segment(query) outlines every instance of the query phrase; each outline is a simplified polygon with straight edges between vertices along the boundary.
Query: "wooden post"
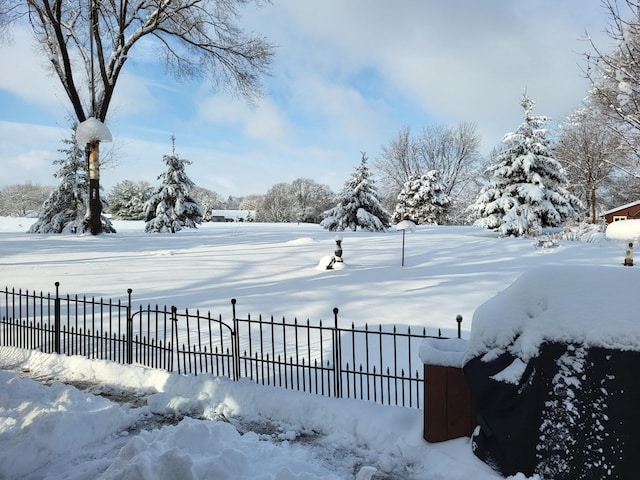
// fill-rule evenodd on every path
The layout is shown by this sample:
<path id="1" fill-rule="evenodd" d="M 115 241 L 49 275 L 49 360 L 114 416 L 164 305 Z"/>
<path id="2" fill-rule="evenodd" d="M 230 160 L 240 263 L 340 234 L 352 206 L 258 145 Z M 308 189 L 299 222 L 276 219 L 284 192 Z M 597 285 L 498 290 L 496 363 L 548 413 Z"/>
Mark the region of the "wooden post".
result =
<path id="1" fill-rule="evenodd" d="M 470 437 L 474 428 L 473 411 L 473 405 L 470 392 L 461 368 L 424 364 L 424 427 L 423 436 L 425 440 L 432 443 L 445 441 L 465 436 Z"/>

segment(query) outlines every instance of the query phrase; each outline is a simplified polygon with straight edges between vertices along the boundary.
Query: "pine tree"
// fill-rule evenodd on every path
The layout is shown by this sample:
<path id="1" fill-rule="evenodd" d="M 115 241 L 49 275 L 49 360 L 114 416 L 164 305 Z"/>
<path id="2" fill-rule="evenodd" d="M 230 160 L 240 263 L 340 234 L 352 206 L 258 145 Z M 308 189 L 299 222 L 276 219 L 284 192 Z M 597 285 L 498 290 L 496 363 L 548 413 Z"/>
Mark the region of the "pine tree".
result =
<path id="1" fill-rule="evenodd" d="M 163 160 L 168 166 L 168 170 L 157 177 L 163 181 L 145 205 L 146 232 L 166 232 L 175 233 L 183 228 L 197 228 L 197 224 L 202 223 L 203 212 L 200 205 L 191 195 L 191 188 L 195 185 L 187 176 L 185 172 L 185 166 L 192 163 L 188 160 L 179 158 L 175 151 L 175 138 L 172 136 L 173 150 L 172 155 L 164 155 Z"/>
<path id="2" fill-rule="evenodd" d="M 406 182 L 397 198 L 398 200 L 392 219 L 394 223 L 398 223 L 403 220 L 410 220 L 416 224 L 420 225 L 431 224 L 437 224 L 442 218 L 446 207 L 450 201 L 441 182 L 438 170 L 431 170 L 424 175 L 418 176 L 414 175 Z"/>
<path id="3" fill-rule="evenodd" d="M 567 179 L 561 165 L 552 155 L 549 133 L 545 126 L 549 122 L 546 116 L 533 116 L 532 111 L 534 102 L 524 93 L 521 102 L 524 113 L 524 120 L 515 133 L 508 133 L 503 139 L 504 148 L 496 158 L 496 163 L 488 168 L 488 172 L 493 175 L 490 181 L 481 191 L 475 203 L 469 208 L 480 217 L 474 224 L 507 235 L 517 236 L 535 233 L 542 228 L 559 226 L 567 220 L 577 218 L 577 211 L 580 207 L 580 201 L 567 190 Z"/>
<path id="4" fill-rule="evenodd" d="M 367 157 L 363 151 L 361 162 L 355 171 L 351 179 L 347 181 L 338 196 L 338 205 L 323 213 L 323 219 L 320 225 L 331 231 L 342 231 L 348 229 L 355 231 L 358 227 L 370 231 L 385 231 L 390 223 L 390 213 L 381 205 L 374 182 L 366 165 Z"/>
<path id="5" fill-rule="evenodd" d="M 60 179 L 60 183 L 45 202 L 43 208 L 37 221 L 29 228 L 29 233 L 42 233 L 46 234 L 59 233 L 82 233 L 84 221 L 88 209 L 87 168 L 85 156 L 85 152 L 75 143 L 75 135 L 70 139 L 62 140 L 69 147 L 59 149 L 60 154 L 64 154 L 65 158 L 55 160 L 54 164 L 61 165 L 60 170 L 53 175 Z M 109 219 L 101 215 L 102 229 L 104 233 L 116 233 Z M 107 203 L 103 198 L 102 203 Z"/>

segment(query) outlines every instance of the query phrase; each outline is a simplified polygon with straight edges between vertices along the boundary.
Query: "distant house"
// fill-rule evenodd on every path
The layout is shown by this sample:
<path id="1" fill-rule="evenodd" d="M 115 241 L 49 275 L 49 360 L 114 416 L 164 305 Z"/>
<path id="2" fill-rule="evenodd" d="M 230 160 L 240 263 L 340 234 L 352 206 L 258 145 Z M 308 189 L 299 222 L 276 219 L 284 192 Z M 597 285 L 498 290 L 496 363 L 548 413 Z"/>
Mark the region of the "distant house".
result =
<path id="1" fill-rule="evenodd" d="M 254 210 L 213 210 L 210 212 L 211 218 L 210 222 L 250 222 L 255 219 L 256 211 Z"/>
<path id="2" fill-rule="evenodd" d="M 605 217 L 605 219 L 608 224 L 617 221 L 631 219 L 640 219 L 640 200 L 635 202 L 634 202 L 614 208 L 601 214 L 601 217 Z"/>

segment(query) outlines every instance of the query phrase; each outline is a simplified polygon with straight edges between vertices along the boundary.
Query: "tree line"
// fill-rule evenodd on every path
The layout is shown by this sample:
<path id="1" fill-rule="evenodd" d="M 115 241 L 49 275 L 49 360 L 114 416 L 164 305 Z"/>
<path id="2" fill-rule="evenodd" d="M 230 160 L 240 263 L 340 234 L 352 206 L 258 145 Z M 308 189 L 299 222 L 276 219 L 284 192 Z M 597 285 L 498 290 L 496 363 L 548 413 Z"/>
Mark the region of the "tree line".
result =
<path id="1" fill-rule="evenodd" d="M 524 120 L 515 131 L 505 135 L 501 146 L 486 160 L 479 155 L 480 139 L 473 124 L 461 124 L 455 129 L 431 127 L 414 136 L 404 127 L 387 146 L 383 146 L 373 169 L 385 187 L 379 191 L 364 151 L 360 163 L 338 194 L 311 179 L 299 178 L 290 183 L 277 183 L 266 194 L 224 199 L 215 192 L 195 185 L 184 170 L 191 162 L 178 156 L 172 137 L 172 154 L 162 157 L 168 169 L 157 177 L 161 184 L 154 188 L 147 181 L 120 181 L 103 200 L 110 215 L 102 219 L 104 231 L 114 232 L 110 219 L 145 220 L 147 232 L 176 232 L 183 228 L 194 228 L 202 222 L 212 220 L 216 210 L 237 209 L 251 211 L 252 220 L 267 222 L 312 222 L 334 231 L 363 229 L 381 231 L 400 221 L 409 220 L 417 224 L 474 224 L 507 235 L 535 234 L 545 227 L 557 227 L 570 220 L 589 219 L 596 223 L 598 193 L 614 186 L 621 202 L 633 199 L 638 184 L 629 172 L 633 165 L 621 157 L 621 147 L 615 136 L 595 121 L 595 112 L 582 109 L 572 113 L 556 141 L 547 128 L 548 117 L 533 114 L 534 102 L 525 92 L 520 101 Z M 40 212 L 40 217 L 30 230 L 35 233 L 80 232 L 86 209 L 86 167 L 82 151 L 71 137 L 60 151 L 66 157 L 55 161 L 61 166 L 56 175 L 61 181 L 57 189 L 49 189 L 31 184 L 7 187 L 0 194 L 0 212 L 10 204 L 12 214 L 26 214 L 28 203 L 49 192 Z M 608 162 L 605 152 L 616 152 Z M 580 154 L 575 153 L 578 148 L 586 149 Z"/>
<path id="2" fill-rule="evenodd" d="M 100 231 L 111 231 L 110 217 L 151 221 L 173 208 L 182 226 L 194 226 L 210 217 L 212 210 L 235 207 L 256 212 L 256 220 L 274 222 L 317 222 L 330 229 L 387 228 L 391 222 L 410 220 L 419 223 L 475 224 L 506 234 L 523 234 L 571 220 L 587 220 L 596 223 L 602 210 L 640 199 L 639 165 L 640 151 L 640 58 L 635 54 L 640 44 L 640 12 L 632 0 L 603 0 L 612 24 L 608 32 L 615 45 L 611 51 L 602 51 L 593 43 L 593 53 L 587 54 L 585 75 L 592 82 L 582 105 L 563 119 L 557 132 L 548 130 L 549 118 L 533 114 L 534 102 L 525 92 L 520 101 L 525 121 L 512 132 L 506 133 L 501 143 L 487 157 L 480 154 L 481 140 L 474 123 L 461 123 L 455 128 L 438 125 L 427 126 L 417 133 L 405 126 L 384 146 L 370 167 L 366 155 L 337 195 L 326 186 L 304 178 L 274 185 L 264 194 L 223 200 L 214 192 L 197 186 L 183 172 L 188 162 L 173 153 L 163 158 L 169 169 L 158 177 L 163 182 L 157 189 L 144 182 L 120 181 L 102 201 L 111 217 L 99 214 Z M 44 202 L 35 231 L 84 231 L 90 210 L 88 198 L 89 179 L 83 150 L 72 139 L 67 140 L 57 177 L 61 183 Z M 93 17 L 108 18 L 115 12 L 105 2 L 94 1 L 94 12 L 84 10 L 84 6 L 55 1 L 57 15 L 52 19 L 39 0 L 8 2 L 0 0 L 0 26 L 25 14 L 39 14 L 33 27 L 43 43 L 50 33 L 86 25 Z M 274 52 L 264 39 L 257 39 L 253 50 L 225 52 L 225 64 L 219 74 L 235 88 L 251 96 L 258 93 L 257 73 L 264 72 Z M 29 184 L 4 188 L 0 193 L 0 213 L 24 214 L 33 210 L 33 197 L 47 188 Z M 183 12 L 186 25 L 207 27 L 220 19 L 240 37 L 242 33 L 220 9 L 198 18 L 194 12 Z M 141 9 L 133 22 L 142 36 L 168 33 L 160 23 L 144 31 L 145 19 L 158 13 Z M 216 59 L 217 52 L 206 48 L 212 37 L 200 37 L 196 56 L 183 58 L 186 62 Z M 105 114 L 117 77 L 101 77 L 108 96 L 99 98 L 100 111 Z M 86 115 L 85 103 L 72 96 L 77 88 L 70 84 L 68 91 L 79 120 Z M 69 48 L 78 49 L 86 61 L 86 43 L 57 45 L 56 56 L 68 54 Z M 62 83 L 74 79 L 72 65 L 53 65 Z M 171 32 L 178 44 L 191 41 L 189 30 Z M 118 20 L 110 28 L 117 27 L 137 1 L 120 8 Z M 112 36 L 117 46 L 119 37 L 105 25 L 106 30 L 95 29 L 94 34 Z M 163 20 L 171 24 L 176 11 L 163 11 Z M 171 185 L 168 179 L 182 170 L 182 181 Z M 254 70 L 247 68 L 250 55 L 259 60 Z M 31 190 L 31 200 L 15 193 L 19 190 Z M 173 194 L 158 200 L 162 187 Z M 233 14 L 237 0 L 225 4 Z M 196 220 L 190 225 L 184 209 Z M 232 61 L 237 55 L 243 59 L 239 64 Z M 206 4 L 212 6 L 220 3 L 212 0 Z M 73 17 L 79 24 L 66 21 Z"/>

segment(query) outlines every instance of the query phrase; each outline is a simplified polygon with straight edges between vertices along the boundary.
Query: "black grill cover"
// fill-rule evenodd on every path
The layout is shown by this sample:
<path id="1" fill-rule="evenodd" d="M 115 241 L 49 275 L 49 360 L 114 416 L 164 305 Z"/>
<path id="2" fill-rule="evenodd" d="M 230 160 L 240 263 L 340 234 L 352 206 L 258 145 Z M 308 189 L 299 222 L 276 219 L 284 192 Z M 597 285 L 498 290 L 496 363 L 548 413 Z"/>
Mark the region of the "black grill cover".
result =
<path id="1" fill-rule="evenodd" d="M 601 479 L 606 478 L 625 479 L 640 478 L 640 364 L 640 352 L 620 351 L 601 348 L 586 348 L 578 344 L 551 343 L 542 345 L 539 355 L 527 363 L 523 374 L 517 384 L 503 382 L 491 378 L 511 364 L 516 358 L 506 353 L 487 363 L 478 357 L 467 362 L 464 371 L 477 411 L 477 427 L 472 439 L 474 454 L 506 477 L 521 472 L 528 476 L 538 473 L 543 479 Z"/>

